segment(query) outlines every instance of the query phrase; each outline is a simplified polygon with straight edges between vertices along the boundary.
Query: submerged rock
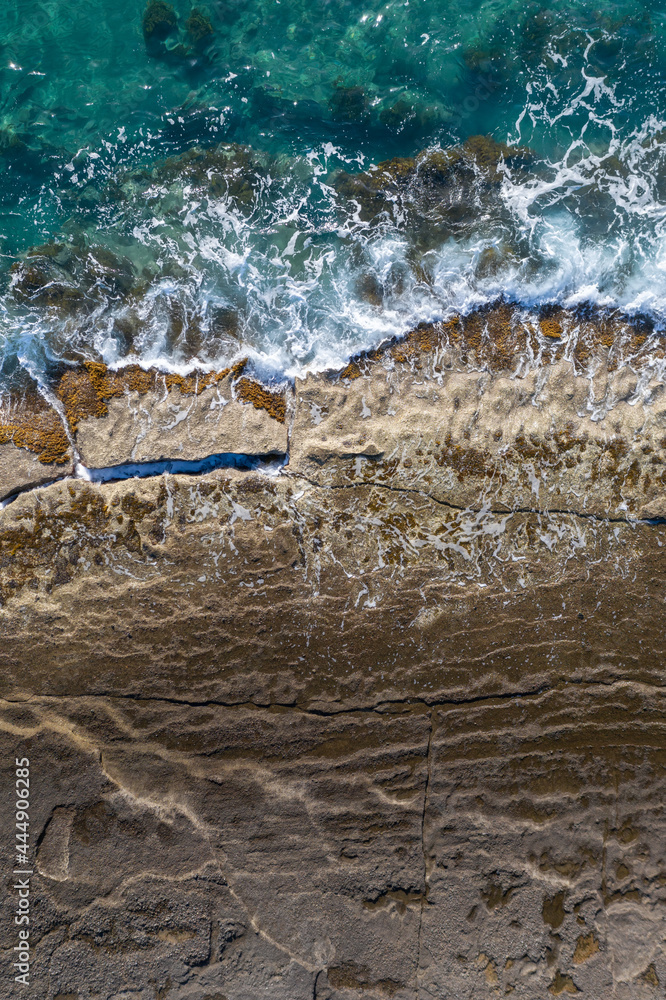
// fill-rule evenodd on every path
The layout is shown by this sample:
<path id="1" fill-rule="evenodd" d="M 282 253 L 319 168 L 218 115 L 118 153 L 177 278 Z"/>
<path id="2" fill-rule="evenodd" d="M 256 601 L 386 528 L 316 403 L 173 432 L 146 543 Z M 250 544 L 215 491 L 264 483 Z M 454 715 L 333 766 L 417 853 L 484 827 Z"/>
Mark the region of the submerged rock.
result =
<path id="1" fill-rule="evenodd" d="M 172 5 L 164 0 L 148 0 L 143 16 L 142 23 L 143 34 L 147 43 L 161 43 L 177 29 L 177 18 L 176 13 Z"/>
<path id="2" fill-rule="evenodd" d="M 346 87 L 336 84 L 329 102 L 329 108 L 334 119 L 343 122 L 360 122 L 365 121 L 369 118 L 368 99 L 364 89 L 360 86 Z"/>
<path id="3" fill-rule="evenodd" d="M 413 158 L 400 157 L 381 162 L 366 171 L 354 174 L 339 170 L 332 179 L 336 189 L 344 197 L 359 203 L 361 218 L 369 222 L 384 213 L 397 222 L 405 212 L 407 224 L 413 224 L 414 216 L 428 215 L 430 224 L 445 218 L 455 222 L 476 212 L 479 194 L 485 187 L 496 187 L 502 179 L 502 163 L 518 167 L 529 161 L 530 153 L 526 148 L 510 147 L 485 136 L 473 136 L 462 145 L 444 149 L 428 149 Z"/>
<path id="4" fill-rule="evenodd" d="M 209 17 L 204 11 L 198 8 L 193 8 L 185 24 L 185 28 L 189 38 L 195 49 L 200 51 L 206 48 L 212 41 L 214 37 L 214 30 Z"/>
<path id="5" fill-rule="evenodd" d="M 378 120 L 384 126 L 395 132 L 406 134 L 421 131 L 431 134 L 433 130 L 451 118 L 451 112 L 441 104 L 432 100 L 426 101 L 419 95 L 404 91 L 396 101 L 392 94 L 379 103 L 378 110 Z"/>
<path id="6" fill-rule="evenodd" d="M 105 247 L 76 242 L 66 243 L 51 242 L 30 249 L 21 260 L 12 265 L 10 270 L 12 291 L 17 300 L 25 304 L 54 307 L 66 314 L 82 308 L 90 309 L 111 297 L 125 296 L 131 291 L 135 278 L 132 265 Z"/>
<path id="7" fill-rule="evenodd" d="M 233 143 L 220 143 L 206 148 L 196 146 L 179 155 L 168 158 L 149 169 L 135 170 L 119 179 L 118 186 L 125 197 L 132 197 L 155 186 L 181 186 L 187 184 L 205 190 L 213 197 L 228 196 L 238 207 L 250 208 L 271 172 L 279 173 L 279 166 L 272 156 L 254 150 L 250 147 Z M 164 197 L 164 192 L 156 191 L 155 198 Z M 110 198 L 114 197 L 115 191 L 110 191 Z"/>

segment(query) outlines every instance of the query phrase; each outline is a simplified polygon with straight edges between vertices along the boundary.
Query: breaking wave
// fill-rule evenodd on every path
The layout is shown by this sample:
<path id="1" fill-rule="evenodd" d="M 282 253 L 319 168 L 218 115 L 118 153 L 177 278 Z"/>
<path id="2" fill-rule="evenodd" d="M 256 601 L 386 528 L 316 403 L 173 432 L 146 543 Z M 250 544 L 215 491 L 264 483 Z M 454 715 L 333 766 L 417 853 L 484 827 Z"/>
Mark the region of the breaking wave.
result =
<path id="1" fill-rule="evenodd" d="M 666 59 L 663 13 L 649 5 L 535 4 L 516 14 L 511 4 L 428 4 L 429 11 L 406 11 L 407 4 L 339 4 L 329 28 L 337 42 L 301 33 L 298 2 L 282 11 L 283 43 L 271 49 L 262 19 L 248 35 L 247 10 L 260 15 L 267 5 L 249 4 L 225 26 L 214 4 L 201 26 L 185 3 L 163 39 L 135 30 L 141 68 L 128 68 L 116 101 L 108 106 L 110 68 L 84 81 L 96 113 L 83 124 L 74 117 L 80 100 L 66 71 L 59 94 L 44 53 L 31 65 L 19 26 L 7 31 L 22 55 L 1 78 L 14 75 L 21 99 L 9 101 L 0 139 L 5 178 L 4 284 L 0 296 L 0 358 L 6 374 L 19 362 L 38 375 L 52 366 L 94 357 L 115 366 L 128 360 L 180 370 L 199 365 L 220 367 L 248 354 L 263 372 L 290 375 L 342 365 L 351 354 L 431 321 L 503 298 L 530 307 L 592 305 L 650 318 L 659 331 L 666 320 L 666 120 L 661 69 Z M 71 115 L 48 116 L 57 96 L 69 101 Z M 27 107 L 41 127 L 18 129 Z M 122 24 L 108 15 L 104 28 L 116 39 Z M 136 99 L 137 72 L 145 75 L 146 98 Z M 307 18 L 315 25 L 325 11 L 309 4 Z M 289 59 L 306 58 L 301 73 Z M 50 16 L 42 35 L 57 28 Z"/>

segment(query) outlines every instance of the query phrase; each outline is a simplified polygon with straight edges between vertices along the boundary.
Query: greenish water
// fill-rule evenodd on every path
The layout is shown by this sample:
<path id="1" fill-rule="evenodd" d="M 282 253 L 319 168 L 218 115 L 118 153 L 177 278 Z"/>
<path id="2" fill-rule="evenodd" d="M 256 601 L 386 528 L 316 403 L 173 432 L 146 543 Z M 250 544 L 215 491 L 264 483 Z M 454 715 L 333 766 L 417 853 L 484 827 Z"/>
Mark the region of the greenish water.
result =
<path id="1" fill-rule="evenodd" d="M 55 361 L 97 357 L 113 364 L 129 357 L 147 364 L 220 364 L 248 352 L 264 370 L 289 373 L 341 363 L 350 353 L 456 309 L 468 309 L 501 295 L 526 304 L 596 302 L 664 319 L 666 283 L 664 212 L 666 201 L 666 6 L 635 2 L 485 2 L 314 0 L 217 0 L 194 6 L 187 0 L 147 7 L 142 0 L 5 0 L 0 10 L 0 348 L 6 373 L 19 361 L 40 375 Z M 372 172 L 383 160 L 417 156 L 416 161 Z M 468 139 L 489 136 L 497 145 Z"/>

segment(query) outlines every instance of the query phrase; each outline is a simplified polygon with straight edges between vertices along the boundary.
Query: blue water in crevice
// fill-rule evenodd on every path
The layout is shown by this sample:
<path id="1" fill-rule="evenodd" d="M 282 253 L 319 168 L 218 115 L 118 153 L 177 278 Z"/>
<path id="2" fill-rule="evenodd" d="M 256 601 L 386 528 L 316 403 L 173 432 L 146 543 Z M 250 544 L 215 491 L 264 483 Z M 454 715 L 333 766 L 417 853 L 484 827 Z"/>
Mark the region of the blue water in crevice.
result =
<path id="1" fill-rule="evenodd" d="M 166 475 L 202 476 L 216 470 L 238 470 L 246 472 L 259 472 L 270 477 L 277 476 L 288 461 L 288 455 L 253 455 L 238 453 L 216 453 L 197 460 L 170 459 L 148 462 L 132 462 L 100 468 L 89 468 L 77 462 L 73 478 L 99 484 L 116 482 L 138 478 L 151 478 Z M 71 479 L 69 475 L 51 478 L 46 477 L 42 483 L 31 483 L 20 490 L 7 496 L 0 498 L 0 511 L 14 502 L 26 492 L 42 489 L 53 483 Z"/>
<path id="2" fill-rule="evenodd" d="M 100 483 L 119 481 L 132 478 L 146 478 L 165 474 L 178 475 L 203 475 L 218 469 L 232 469 L 246 471 L 261 471 L 268 475 L 277 475 L 279 471 L 287 462 L 286 456 L 271 456 L 248 455 L 237 453 L 221 453 L 209 455 L 199 460 L 167 459 L 150 462 L 133 462 L 102 468 L 90 468 L 80 465 L 76 469 L 77 477 L 91 482 Z"/>
<path id="3" fill-rule="evenodd" d="M 18 362 L 36 374 L 89 356 L 115 365 L 129 360 L 181 369 L 197 364 L 221 366 L 248 354 L 264 372 L 292 374 L 339 365 L 351 354 L 426 321 L 504 296 L 525 304 L 588 302 L 652 316 L 659 327 L 666 315 L 666 86 L 666 5 L 618 2 L 397 1 L 218 0 L 199 5 L 179 0 L 166 13 L 165 31 L 144 37 L 144 0 L 5 0 L 0 12 L 0 363 L 6 375 Z M 405 205 L 394 203 L 373 213 L 358 206 L 340 181 L 340 171 L 356 174 L 391 158 L 456 147 L 479 134 L 527 151 L 471 178 L 472 165 Z"/>

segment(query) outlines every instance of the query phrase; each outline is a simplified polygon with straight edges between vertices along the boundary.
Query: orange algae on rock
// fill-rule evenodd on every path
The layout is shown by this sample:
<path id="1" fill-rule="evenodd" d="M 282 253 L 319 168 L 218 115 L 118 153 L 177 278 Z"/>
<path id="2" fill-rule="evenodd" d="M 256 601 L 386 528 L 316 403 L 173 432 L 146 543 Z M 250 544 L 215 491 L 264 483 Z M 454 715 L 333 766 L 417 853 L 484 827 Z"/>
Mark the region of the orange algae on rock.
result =
<path id="1" fill-rule="evenodd" d="M 559 309 L 550 311 L 540 317 L 539 322 L 539 328 L 542 335 L 550 339 L 558 339 L 562 337 L 564 330 L 563 315 L 563 310 Z"/>
<path id="2" fill-rule="evenodd" d="M 247 365 L 247 359 L 242 359 L 231 367 L 218 371 L 196 371 L 187 375 L 166 372 L 155 369 L 144 369 L 135 364 L 116 370 L 111 370 L 101 362 L 87 362 L 62 376 L 56 390 L 57 397 L 62 401 L 71 430 L 76 431 L 80 422 L 91 417 L 105 417 L 108 413 L 108 401 L 133 391 L 143 395 L 151 392 L 162 392 L 176 389 L 183 395 L 197 395 L 230 376 L 234 385 L 236 396 L 241 402 L 252 403 L 256 409 L 265 409 L 272 418 L 284 423 L 286 415 L 286 403 L 283 394 L 272 392 L 257 382 L 246 377 L 240 378 Z"/>
<path id="3" fill-rule="evenodd" d="M 552 983 L 547 990 L 555 996 L 559 996 L 563 994 L 567 994 L 574 995 L 580 992 L 576 986 L 571 976 L 563 974 L 558 970 Z"/>
<path id="4" fill-rule="evenodd" d="M 242 378 L 234 385 L 237 398 L 244 402 L 252 403 L 255 408 L 266 410 L 270 416 L 279 422 L 284 424 L 286 417 L 286 402 L 283 394 L 272 392 L 257 382 L 247 378 Z"/>
<path id="5" fill-rule="evenodd" d="M 65 464 L 70 458 L 70 444 L 62 420 L 58 414 L 38 393 L 34 392 L 16 399 L 11 398 L 6 409 L 0 410 L 0 445 L 12 444 L 16 447 L 25 449 L 35 454 L 42 464 Z"/>
<path id="6" fill-rule="evenodd" d="M 61 378 L 56 391 L 58 398 L 62 401 L 70 427 L 75 431 L 80 421 L 90 417 L 102 417 L 108 414 L 107 401 L 133 391 L 143 394 L 160 389 L 176 388 L 184 395 L 195 395 L 227 377 L 231 371 L 228 367 L 219 372 L 197 372 L 187 375 L 164 372 L 154 369 L 145 370 L 138 365 L 130 365 L 116 371 L 109 370 L 107 366 L 98 362 L 86 362 L 83 366 L 68 372 Z"/>
<path id="7" fill-rule="evenodd" d="M 570 355 L 578 371 L 586 369 L 594 358 L 602 354 L 608 370 L 613 371 L 629 360 L 632 365 L 644 366 L 651 359 L 664 357 L 664 347 L 649 321 L 630 318 L 618 312 L 588 309 L 569 310 L 558 306 L 529 311 L 509 302 L 499 300 L 465 315 L 455 315 L 446 320 L 422 323 L 403 336 L 394 338 L 377 348 L 364 351 L 353 357 L 343 369 L 335 374 L 335 378 L 352 379 L 369 374 L 372 362 L 385 358 L 397 364 L 419 368 L 425 360 L 445 348 L 454 349 L 463 365 L 471 363 L 492 372 L 512 371 L 522 358 L 538 358 L 541 364 L 551 364 Z"/>
<path id="8" fill-rule="evenodd" d="M 355 379 L 361 377 L 361 370 L 358 364 L 352 361 L 340 372 L 340 378 L 345 379 Z"/>

